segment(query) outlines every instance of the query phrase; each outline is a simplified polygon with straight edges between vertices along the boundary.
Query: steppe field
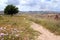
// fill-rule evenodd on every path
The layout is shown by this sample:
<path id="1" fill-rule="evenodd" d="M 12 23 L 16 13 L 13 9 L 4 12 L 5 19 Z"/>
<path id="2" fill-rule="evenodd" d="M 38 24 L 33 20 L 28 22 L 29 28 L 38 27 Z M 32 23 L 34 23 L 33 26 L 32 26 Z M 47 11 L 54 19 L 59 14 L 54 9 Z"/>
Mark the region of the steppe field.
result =
<path id="1" fill-rule="evenodd" d="M 52 14 L 54 13 L 48 14 L 36 14 L 22 13 L 24 14 L 19 14 L 11 16 L 9 15 L 0 15 L 0 40 L 60 40 L 60 14 Z"/>

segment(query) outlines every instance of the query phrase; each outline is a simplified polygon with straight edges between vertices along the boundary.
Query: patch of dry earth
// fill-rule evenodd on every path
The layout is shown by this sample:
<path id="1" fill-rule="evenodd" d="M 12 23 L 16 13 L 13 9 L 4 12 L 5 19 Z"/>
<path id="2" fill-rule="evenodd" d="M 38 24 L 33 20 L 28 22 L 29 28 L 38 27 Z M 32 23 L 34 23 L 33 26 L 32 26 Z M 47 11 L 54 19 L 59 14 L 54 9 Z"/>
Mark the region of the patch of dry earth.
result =
<path id="1" fill-rule="evenodd" d="M 41 33 L 37 39 L 35 40 L 60 40 L 60 36 L 55 35 L 48 30 L 44 28 L 44 27 L 33 22 L 32 23 L 31 27 L 35 30 L 39 31 Z"/>

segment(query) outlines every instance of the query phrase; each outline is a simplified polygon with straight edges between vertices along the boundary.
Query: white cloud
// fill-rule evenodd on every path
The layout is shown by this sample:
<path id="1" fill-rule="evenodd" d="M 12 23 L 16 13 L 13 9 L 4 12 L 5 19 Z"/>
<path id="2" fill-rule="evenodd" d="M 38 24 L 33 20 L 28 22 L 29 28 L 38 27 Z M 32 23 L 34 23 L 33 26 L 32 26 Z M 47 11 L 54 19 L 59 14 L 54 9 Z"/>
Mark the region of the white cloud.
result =
<path id="1" fill-rule="evenodd" d="M 3 10 L 5 8 L 7 0 L 0 0 L 0 10 Z"/>
<path id="2" fill-rule="evenodd" d="M 41 10 L 53 10 L 51 11 L 55 10 L 53 11 L 58 10 L 60 9 L 60 0 L 20 0 L 20 2 L 19 9 L 22 10 L 28 11 L 31 10 L 29 11 L 34 10 L 36 11 Z"/>
<path id="3" fill-rule="evenodd" d="M 14 4 L 14 5 L 17 5 L 19 7 L 19 10 L 22 10 L 22 11 L 29 11 L 29 10 L 31 11 L 31 10 L 34 11 L 35 10 L 35 11 L 39 11 L 39 10 L 56 10 L 57 11 L 57 10 L 60 10 L 60 0 L 0 0 L 0 10 L 3 10 L 4 8 L 7 4 Z M 7 4 L 6 3 L 7 3 Z"/>
<path id="4" fill-rule="evenodd" d="M 7 0 L 7 4 L 19 5 L 19 0 Z"/>

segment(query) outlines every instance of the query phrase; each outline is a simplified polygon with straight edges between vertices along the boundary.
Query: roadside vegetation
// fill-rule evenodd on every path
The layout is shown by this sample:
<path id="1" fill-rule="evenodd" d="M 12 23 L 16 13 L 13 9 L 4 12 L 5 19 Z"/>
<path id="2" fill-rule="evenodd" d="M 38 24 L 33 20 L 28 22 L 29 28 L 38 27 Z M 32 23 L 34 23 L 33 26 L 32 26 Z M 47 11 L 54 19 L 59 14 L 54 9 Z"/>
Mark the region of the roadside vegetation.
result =
<path id="1" fill-rule="evenodd" d="M 35 39 L 40 33 L 39 32 L 35 30 L 30 27 L 31 25 L 31 21 L 28 20 L 26 16 L 22 15 L 14 15 L 17 14 L 19 12 L 18 8 L 16 6 L 12 5 L 7 5 L 5 9 L 4 10 L 4 14 L 6 15 L 0 15 L 0 40 L 35 40 Z"/>
<path id="2" fill-rule="evenodd" d="M 60 19 L 57 19 L 57 17 L 56 18 L 53 18 L 51 17 L 51 18 L 48 18 L 47 14 L 45 16 L 47 16 L 47 17 L 43 17 L 43 18 L 41 16 L 43 16 L 41 15 L 40 17 L 36 17 L 36 15 L 33 16 L 33 17 L 30 17 L 30 19 L 29 20 L 39 24 L 48 29 L 48 30 L 57 35 L 60 35 Z M 53 17 L 55 17 L 53 16 Z"/>
<path id="3" fill-rule="evenodd" d="M 20 16 L 22 15 L 18 16 L 16 15 L 14 16 L 4 15 L 0 15 L 0 40 L 35 40 L 35 39 L 38 35 L 40 33 L 34 30 L 29 26 L 31 26 L 31 22 L 27 19 L 26 18 L 25 16 Z"/>

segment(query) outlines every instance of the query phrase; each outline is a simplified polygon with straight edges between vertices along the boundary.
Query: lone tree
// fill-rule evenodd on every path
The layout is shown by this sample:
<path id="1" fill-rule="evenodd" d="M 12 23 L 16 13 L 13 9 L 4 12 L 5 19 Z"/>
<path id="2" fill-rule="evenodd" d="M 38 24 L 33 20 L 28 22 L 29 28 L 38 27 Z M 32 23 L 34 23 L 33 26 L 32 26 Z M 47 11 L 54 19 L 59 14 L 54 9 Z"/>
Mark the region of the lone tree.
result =
<path id="1" fill-rule="evenodd" d="M 4 10 L 4 14 L 8 15 L 12 15 L 18 13 L 19 11 L 17 7 L 13 5 L 7 5 L 5 9 Z"/>

